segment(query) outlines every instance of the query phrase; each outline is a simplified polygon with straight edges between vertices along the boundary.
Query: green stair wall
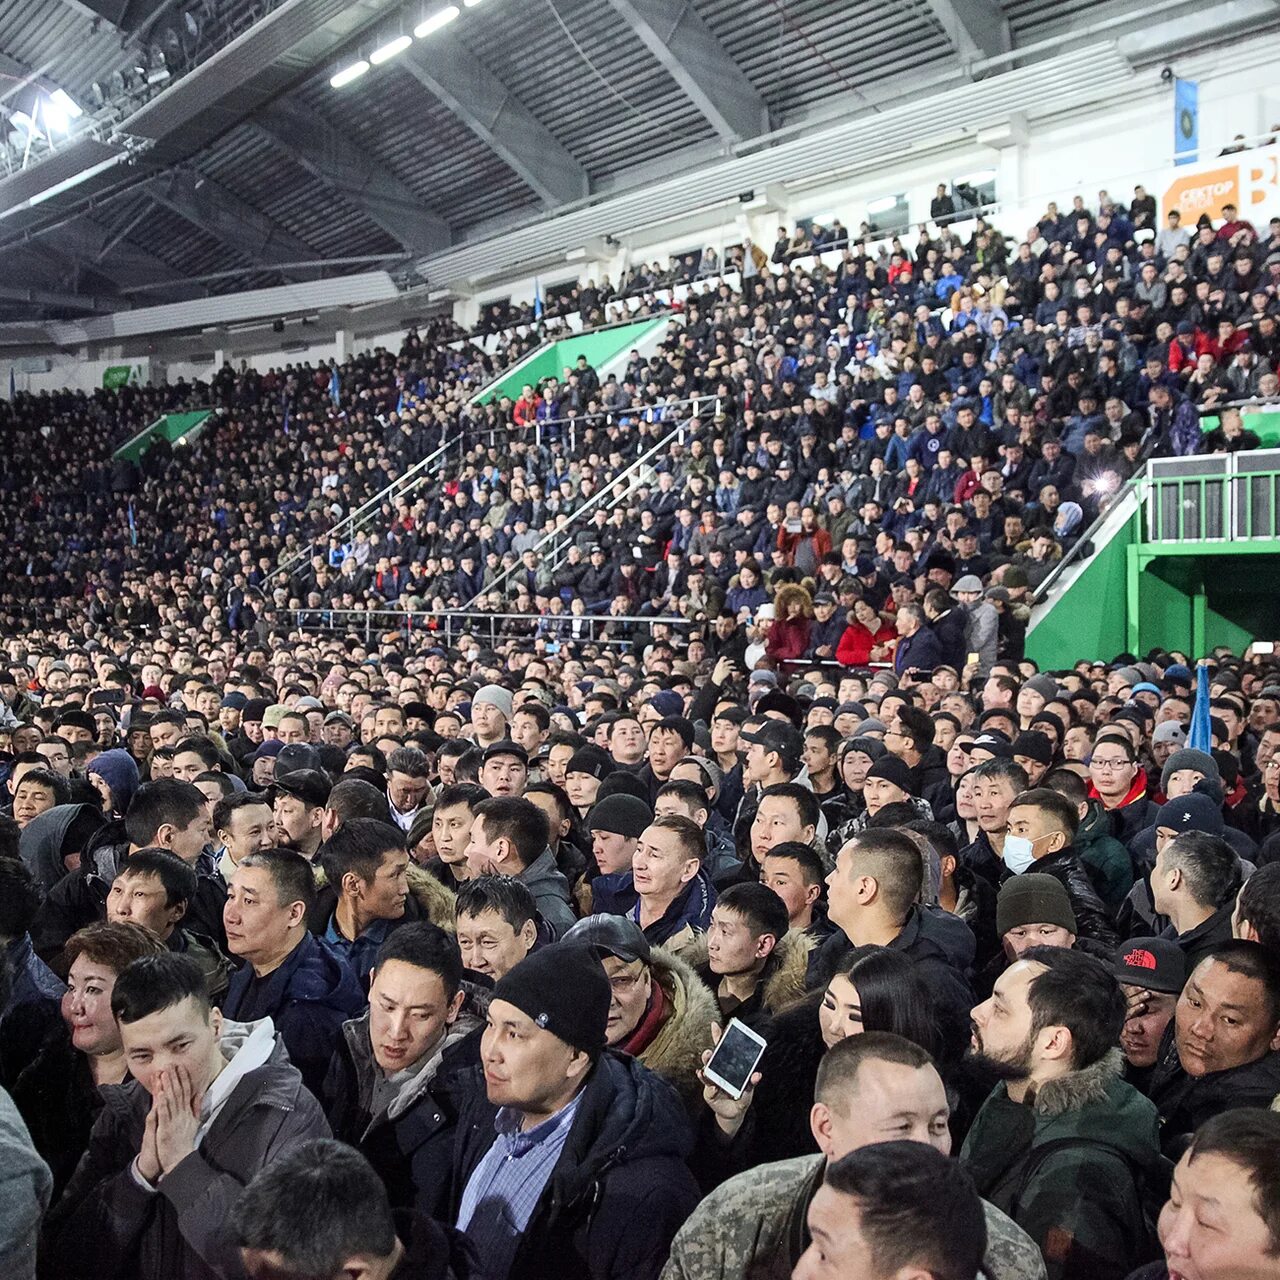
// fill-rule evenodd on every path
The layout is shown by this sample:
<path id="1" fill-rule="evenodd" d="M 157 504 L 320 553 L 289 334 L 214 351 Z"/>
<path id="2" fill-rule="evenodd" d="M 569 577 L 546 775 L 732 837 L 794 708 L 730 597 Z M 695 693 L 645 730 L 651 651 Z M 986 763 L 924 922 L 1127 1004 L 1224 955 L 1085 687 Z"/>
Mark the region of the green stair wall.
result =
<path id="1" fill-rule="evenodd" d="M 135 462 L 157 441 L 163 439 L 173 444 L 194 434 L 211 414 L 211 408 L 196 411 L 168 414 L 155 421 L 116 450 L 112 456 L 118 459 L 126 459 Z"/>
<path id="2" fill-rule="evenodd" d="M 579 355 L 585 355 L 589 364 L 596 370 L 638 344 L 657 328 L 665 329 L 670 317 L 650 317 L 630 324 L 596 330 L 546 343 L 474 398 L 472 403 L 483 404 L 505 396 L 514 401 L 525 384 L 535 385 L 544 378 L 552 377 L 563 378 L 565 369 L 574 366 Z"/>

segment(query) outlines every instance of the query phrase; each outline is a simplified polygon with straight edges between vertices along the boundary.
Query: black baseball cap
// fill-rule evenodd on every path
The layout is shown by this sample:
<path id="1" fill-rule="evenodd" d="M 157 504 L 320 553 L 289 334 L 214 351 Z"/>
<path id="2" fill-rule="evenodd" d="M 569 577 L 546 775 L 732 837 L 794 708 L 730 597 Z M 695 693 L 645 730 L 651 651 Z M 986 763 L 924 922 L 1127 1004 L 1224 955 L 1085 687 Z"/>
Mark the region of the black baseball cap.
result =
<path id="1" fill-rule="evenodd" d="M 628 916 L 601 913 L 585 917 L 574 924 L 562 938 L 562 942 L 590 946 L 602 958 L 606 955 L 613 956 L 628 963 L 640 960 L 647 964 L 651 961 L 651 947 L 640 926 Z"/>
<path id="2" fill-rule="evenodd" d="M 770 718 L 753 731 L 740 734 L 741 741 L 761 745 L 767 752 L 776 752 L 788 763 L 798 762 L 803 752 L 804 743 L 802 734 L 793 724 Z"/>
<path id="3" fill-rule="evenodd" d="M 315 769 L 297 769 L 276 779 L 269 792 L 273 800 L 278 794 L 289 794 L 301 799 L 312 808 L 326 805 L 332 787 L 326 775 Z"/>

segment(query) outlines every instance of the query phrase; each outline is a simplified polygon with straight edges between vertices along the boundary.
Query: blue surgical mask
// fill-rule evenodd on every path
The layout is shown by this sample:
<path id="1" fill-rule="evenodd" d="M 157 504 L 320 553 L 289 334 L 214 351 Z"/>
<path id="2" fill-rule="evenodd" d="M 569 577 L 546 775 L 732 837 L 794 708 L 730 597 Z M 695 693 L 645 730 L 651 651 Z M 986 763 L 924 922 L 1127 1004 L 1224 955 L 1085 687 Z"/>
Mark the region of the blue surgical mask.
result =
<path id="1" fill-rule="evenodd" d="M 1036 860 L 1033 850 L 1033 842 L 1029 838 L 1006 835 L 1002 855 L 1005 866 L 1014 874 L 1022 874 L 1031 868 Z"/>

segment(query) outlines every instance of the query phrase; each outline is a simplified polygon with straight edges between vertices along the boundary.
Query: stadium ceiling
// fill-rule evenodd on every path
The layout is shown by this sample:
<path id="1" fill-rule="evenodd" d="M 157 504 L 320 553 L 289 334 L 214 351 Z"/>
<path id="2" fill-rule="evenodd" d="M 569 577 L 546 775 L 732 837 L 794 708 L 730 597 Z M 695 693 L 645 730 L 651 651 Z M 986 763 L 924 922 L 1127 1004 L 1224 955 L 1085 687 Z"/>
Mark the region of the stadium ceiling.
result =
<path id="1" fill-rule="evenodd" d="M 992 63 L 1021 67 L 1102 23 L 1117 39 L 1196 14 L 1188 29 L 1224 36 L 1199 3 L 1156 0 L 907 0 L 461 0 L 74 0 L 0 0 L 0 321 L 75 320 L 136 308 L 418 263 L 499 232 L 766 144 L 772 131 L 853 114 L 929 85 L 964 84 Z M 1257 29 L 1280 24 L 1280 6 L 1249 0 L 1220 6 Z M 335 89 L 331 78 L 350 67 L 351 83 Z"/>

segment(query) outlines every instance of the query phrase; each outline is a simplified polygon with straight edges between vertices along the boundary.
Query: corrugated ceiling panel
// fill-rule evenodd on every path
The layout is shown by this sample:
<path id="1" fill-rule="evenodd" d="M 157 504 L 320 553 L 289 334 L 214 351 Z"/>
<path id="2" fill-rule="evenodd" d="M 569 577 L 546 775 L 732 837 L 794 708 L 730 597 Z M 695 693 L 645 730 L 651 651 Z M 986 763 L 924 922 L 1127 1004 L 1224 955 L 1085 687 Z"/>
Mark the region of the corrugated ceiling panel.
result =
<path id="1" fill-rule="evenodd" d="M 1076 0 L 1068 6 L 1061 5 L 1060 0 L 1004 0 L 1004 7 L 1016 42 L 1026 43 L 1046 36 L 1069 20 L 1075 23 L 1094 10 L 1112 10 L 1118 13 L 1133 8 L 1130 4 L 1117 5 L 1114 0 Z"/>

